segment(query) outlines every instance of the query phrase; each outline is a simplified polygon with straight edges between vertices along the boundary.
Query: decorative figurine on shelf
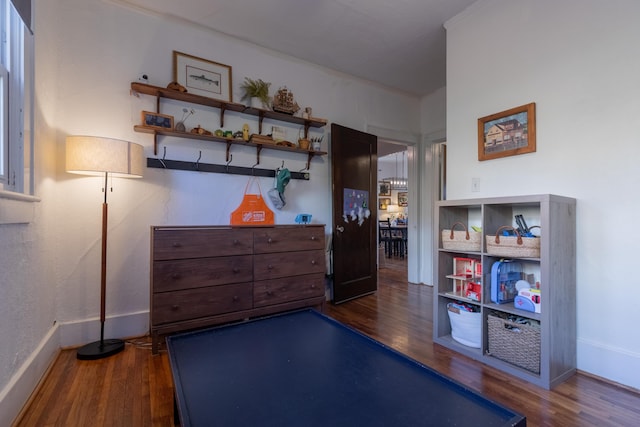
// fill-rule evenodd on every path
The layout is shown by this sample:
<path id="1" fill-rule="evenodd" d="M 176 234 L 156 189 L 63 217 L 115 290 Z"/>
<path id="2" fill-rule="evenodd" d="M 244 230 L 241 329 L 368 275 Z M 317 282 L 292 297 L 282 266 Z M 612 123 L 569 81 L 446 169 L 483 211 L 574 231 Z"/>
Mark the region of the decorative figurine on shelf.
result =
<path id="1" fill-rule="evenodd" d="M 205 135 L 209 136 L 213 135 L 212 132 L 205 129 L 199 125 L 189 131 L 192 132 L 190 133 L 201 135 Z"/>
<path id="2" fill-rule="evenodd" d="M 167 85 L 167 89 L 175 90 L 177 91 L 186 93 L 187 91 L 187 89 L 183 86 L 178 83 L 179 82 L 173 81 Z"/>
<path id="3" fill-rule="evenodd" d="M 273 98 L 273 110 L 276 111 L 292 115 L 296 113 L 300 108 L 293 98 L 293 93 L 288 90 L 286 86 L 279 89 L 276 93 Z"/>
<path id="4" fill-rule="evenodd" d="M 179 132 L 186 132 L 185 122 L 187 118 L 195 113 L 194 109 L 192 107 L 191 109 L 183 108 L 183 116 L 181 120 L 175 125 L 175 130 Z"/>
<path id="5" fill-rule="evenodd" d="M 246 141 L 249 141 L 250 135 L 249 131 L 250 133 L 249 125 L 245 123 L 242 128 L 242 139 Z"/>

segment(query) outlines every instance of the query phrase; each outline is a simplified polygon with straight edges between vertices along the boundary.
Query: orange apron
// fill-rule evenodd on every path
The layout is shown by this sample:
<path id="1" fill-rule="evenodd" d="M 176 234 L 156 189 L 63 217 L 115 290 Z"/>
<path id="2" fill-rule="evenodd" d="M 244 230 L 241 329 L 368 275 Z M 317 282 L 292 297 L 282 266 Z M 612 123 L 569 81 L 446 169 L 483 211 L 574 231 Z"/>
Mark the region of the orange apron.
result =
<path id="1" fill-rule="evenodd" d="M 270 210 L 262 196 L 259 181 L 254 177 L 249 179 L 245 189 L 243 199 L 239 206 L 231 213 L 230 224 L 233 225 L 274 225 L 274 212 Z M 258 194 L 248 194 L 249 188 L 254 181 L 258 186 Z"/>

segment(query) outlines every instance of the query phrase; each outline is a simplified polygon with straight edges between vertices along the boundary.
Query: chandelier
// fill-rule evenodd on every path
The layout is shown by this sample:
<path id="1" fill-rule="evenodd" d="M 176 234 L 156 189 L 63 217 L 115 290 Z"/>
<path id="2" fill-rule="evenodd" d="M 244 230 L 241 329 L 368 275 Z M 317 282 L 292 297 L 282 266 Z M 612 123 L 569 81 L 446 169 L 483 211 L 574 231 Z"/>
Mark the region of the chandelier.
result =
<path id="1" fill-rule="evenodd" d="M 401 170 L 401 174 L 398 176 L 398 156 L 396 152 L 395 157 L 396 155 L 395 164 L 395 177 L 389 177 L 383 179 L 383 180 L 390 183 L 390 188 L 393 190 L 407 191 L 408 187 L 408 179 L 404 175 L 404 160 L 405 152 L 402 152 Z"/>

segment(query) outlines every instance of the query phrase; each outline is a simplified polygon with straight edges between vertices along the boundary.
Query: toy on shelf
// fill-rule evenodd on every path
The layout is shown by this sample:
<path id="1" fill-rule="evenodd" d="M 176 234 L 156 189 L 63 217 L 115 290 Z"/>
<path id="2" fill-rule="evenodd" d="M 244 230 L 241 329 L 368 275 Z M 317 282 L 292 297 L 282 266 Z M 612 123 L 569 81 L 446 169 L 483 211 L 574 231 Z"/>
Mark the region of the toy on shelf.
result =
<path id="1" fill-rule="evenodd" d="M 541 313 L 541 292 L 539 288 L 539 283 L 536 283 L 536 287 L 532 288 L 523 286 L 518 286 L 518 294 L 514 300 L 514 306 L 519 309 L 523 310 L 537 313 Z M 528 281 L 524 283 L 528 285 Z"/>
<path id="2" fill-rule="evenodd" d="M 482 264 L 478 259 L 458 257 L 453 257 L 453 274 L 446 277 L 452 280 L 452 289 L 447 294 L 452 296 L 466 298 L 473 301 L 481 302 L 482 288 L 480 282 L 482 275 Z"/>
<path id="3" fill-rule="evenodd" d="M 514 262 L 510 260 L 501 260 L 494 263 L 491 269 L 491 301 L 498 304 L 508 303 L 513 301 L 518 292 L 516 288 L 516 283 L 523 279 L 522 265 L 518 262 Z"/>

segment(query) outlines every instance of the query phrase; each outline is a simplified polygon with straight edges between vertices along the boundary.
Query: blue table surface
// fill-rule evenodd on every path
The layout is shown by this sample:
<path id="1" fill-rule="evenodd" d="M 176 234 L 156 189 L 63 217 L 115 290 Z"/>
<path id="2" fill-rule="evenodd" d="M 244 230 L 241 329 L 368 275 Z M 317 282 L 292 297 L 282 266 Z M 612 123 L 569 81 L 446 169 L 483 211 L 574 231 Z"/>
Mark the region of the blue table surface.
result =
<path id="1" fill-rule="evenodd" d="M 314 310 L 305 310 L 242 323 L 171 336 L 167 338 L 167 345 L 176 392 L 176 398 L 183 426 L 477 426 L 526 426 L 525 418 L 402 354 Z"/>

